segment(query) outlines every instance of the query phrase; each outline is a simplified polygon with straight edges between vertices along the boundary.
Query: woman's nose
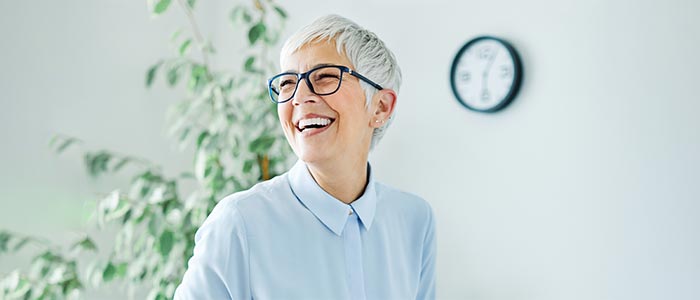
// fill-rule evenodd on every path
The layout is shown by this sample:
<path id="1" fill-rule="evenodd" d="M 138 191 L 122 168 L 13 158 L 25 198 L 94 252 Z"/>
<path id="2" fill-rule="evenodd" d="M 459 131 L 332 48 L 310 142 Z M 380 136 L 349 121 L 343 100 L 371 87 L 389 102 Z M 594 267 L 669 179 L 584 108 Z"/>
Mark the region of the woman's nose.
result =
<path id="1" fill-rule="evenodd" d="M 317 94 L 313 93 L 311 89 L 308 85 L 309 84 L 307 80 L 301 80 L 298 85 L 296 92 L 292 99 L 292 103 L 296 106 L 302 103 L 315 103 L 317 99 L 316 100 Z"/>

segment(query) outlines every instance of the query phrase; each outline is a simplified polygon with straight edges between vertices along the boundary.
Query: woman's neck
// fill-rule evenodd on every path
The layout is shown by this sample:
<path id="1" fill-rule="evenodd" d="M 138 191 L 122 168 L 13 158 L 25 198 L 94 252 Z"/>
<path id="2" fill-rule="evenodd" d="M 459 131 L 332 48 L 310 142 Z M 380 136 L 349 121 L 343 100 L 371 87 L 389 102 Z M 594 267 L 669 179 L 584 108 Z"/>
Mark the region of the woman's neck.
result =
<path id="1" fill-rule="evenodd" d="M 349 204 L 360 197 L 363 193 L 367 184 L 367 160 L 366 157 L 364 159 L 360 158 L 350 160 L 346 159 L 342 159 L 334 162 L 327 162 L 322 164 L 314 163 L 306 163 L 312 176 L 322 189 L 332 196 L 344 203 Z"/>

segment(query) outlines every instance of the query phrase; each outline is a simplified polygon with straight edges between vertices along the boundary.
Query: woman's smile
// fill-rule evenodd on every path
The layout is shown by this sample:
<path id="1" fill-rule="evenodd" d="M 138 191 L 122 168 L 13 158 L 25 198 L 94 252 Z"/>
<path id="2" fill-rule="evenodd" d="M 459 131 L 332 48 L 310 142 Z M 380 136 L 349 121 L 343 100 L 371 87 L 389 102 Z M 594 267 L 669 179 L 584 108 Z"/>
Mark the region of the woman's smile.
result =
<path id="1" fill-rule="evenodd" d="M 303 117 L 295 121 L 295 126 L 298 132 L 301 133 L 301 136 L 306 137 L 312 136 L 323 132 L 334 124 L 335 119 L 326 116 L 315 114 L 308 114 Z"/>

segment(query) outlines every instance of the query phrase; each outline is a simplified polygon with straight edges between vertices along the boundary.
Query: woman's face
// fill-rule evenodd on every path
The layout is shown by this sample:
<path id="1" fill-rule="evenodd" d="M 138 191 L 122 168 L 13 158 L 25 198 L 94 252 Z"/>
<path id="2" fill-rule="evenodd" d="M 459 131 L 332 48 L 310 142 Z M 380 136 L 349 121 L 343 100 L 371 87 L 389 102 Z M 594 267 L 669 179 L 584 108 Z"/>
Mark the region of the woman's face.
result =
<path id="1" fill-rule="evenodd" d="M 287 140 L 298 157 L 306 163 L 319 163 L 350 159 L 360 159 L 365 162 L 369 151 L 369 147 L 373 130 L 376 125 L 372 124 L 372 115 L 365 106 L 365 94 L 360 85 L 359 79 L 344 72 L 341 86 L 334 94 L 323 96 L 317 95 L 311 92 L 305 81 L 300 81 L 295 96 L 289 101 L 278 105 L 278 115 Z M 322 42 L 309 44 L 301 48 L 288 57 L 283 57 L 281 61 L 281 70 L 302 73 L 322 64 L 340 65 L 355 69 L 346 57 L 338 53 L 334 43 Z M 299 129 L 310 122 L 320 124 L 312 127 L 326 125 L 320 128 L 310 127 Z"/>

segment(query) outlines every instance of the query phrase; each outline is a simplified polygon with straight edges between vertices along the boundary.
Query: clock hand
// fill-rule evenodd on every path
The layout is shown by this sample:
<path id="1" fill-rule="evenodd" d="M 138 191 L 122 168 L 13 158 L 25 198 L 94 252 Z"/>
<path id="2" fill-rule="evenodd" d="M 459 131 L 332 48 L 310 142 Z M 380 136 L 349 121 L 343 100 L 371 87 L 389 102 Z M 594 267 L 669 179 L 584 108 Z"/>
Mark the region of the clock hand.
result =
<path id="1" fill-rule="evenodd" d="M 499 49 L 496 49 L 492 55 L 491 55 L 486 67 L 482 75 L 482 90 L 484 91 L 482 94 L 482 100 L 488 100 L 489 96 L 488 89 L 487 91 L 489 73 Z M 486 98 L 488 99 L 483 99 Z"/>

